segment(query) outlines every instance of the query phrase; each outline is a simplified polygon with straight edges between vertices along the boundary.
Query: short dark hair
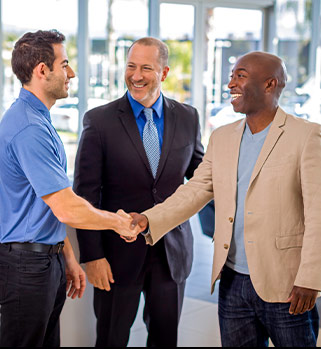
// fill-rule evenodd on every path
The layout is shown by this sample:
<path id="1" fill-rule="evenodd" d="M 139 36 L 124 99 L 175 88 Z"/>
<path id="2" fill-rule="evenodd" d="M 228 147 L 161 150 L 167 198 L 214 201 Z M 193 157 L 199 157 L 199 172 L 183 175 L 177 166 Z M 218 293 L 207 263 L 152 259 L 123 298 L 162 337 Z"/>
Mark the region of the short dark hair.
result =
<path id="1" fill-rule="evenodd" d="M 53 65 L 55 58 L 53 44 L 62 44 L 65 40 L 65 36 L 56 30 L 44 31 L 40 30 L 34 33 L 30 32 L 26 33 L 16 42 L 12 55 L 11 63 L 13 71 L 22 84 L 28 84 L 31 80 L 34 68 L 41 62 L 45 63 L 51 71 L 53 69 Z"/>
<path id="2" fill-rule="evenodd" d="M 154 46 L 158 48 L 159 54 L 159 61 L 163 68 L 164 67 L 168 65 L 168 59 L 169 53 L 168 46 L 162 41 L 156 38 L 152 37 L 145 37 L 140 39 L 139 39 L 134 42 L 133 43 L 128 50 L 128 54 L 129 53 L 132 47 L 137 44 L 147 46 Z"/>

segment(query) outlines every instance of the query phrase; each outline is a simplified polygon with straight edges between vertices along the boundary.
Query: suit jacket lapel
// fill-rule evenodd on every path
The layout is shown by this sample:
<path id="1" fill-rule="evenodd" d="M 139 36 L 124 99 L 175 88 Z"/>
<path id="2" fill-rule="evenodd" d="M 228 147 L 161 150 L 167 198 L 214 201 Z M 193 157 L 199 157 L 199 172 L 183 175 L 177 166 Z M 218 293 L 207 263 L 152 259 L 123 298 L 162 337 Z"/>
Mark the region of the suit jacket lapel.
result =
<path id="1" fill-rule="evenodd" d="M 164 130 L 162 150 L 156 177 L 156 182 L 160 176 L 162 172 L 172 144 L 174 138 L 177 118 L 174 105 L 170 100 L 163 96 L 164 106 Z"/>
<path id="2" fill-rule="evenodd" d="M 231 168 L 230 170 L 232 175 L 231 180 L 231 184 L 233 193 L 235 193 L 235 198 L 236 200 L 238 173 L 238 165 L 240 149 L 241 142 L 243 135 L 246 122 L 246 121 L 245 117 L 240 123 L 238 123 L 235 129 L 235 134 L 231 141 L 231 147 L 228 149 L 231 149 L 230 156 L 229 156 L 231 160 Z"/>
<path id="3" fill-rule="evenodd" d="M 119 117 L 128 135 L 132 142 L 135 149 L 136 149 L 145 165 L 152 176 L 152 174 L 147 156 L 144 147 L 137 125 L 132 109 L 126 95 L 119 101 Z"/>
<path id="4" fill-rule="evenodd" d="M 264 143 L 261 151 L 252 173 L 249 186 L 249 188 L 259 173 L 262 167 L 275 146 L 280 137 L 284 131 L 280 128 L 285 124 L 286 117 L 286 113 L 280 108 L 278 108 L 277 112 L 273 121 L 271 127 Z"/>

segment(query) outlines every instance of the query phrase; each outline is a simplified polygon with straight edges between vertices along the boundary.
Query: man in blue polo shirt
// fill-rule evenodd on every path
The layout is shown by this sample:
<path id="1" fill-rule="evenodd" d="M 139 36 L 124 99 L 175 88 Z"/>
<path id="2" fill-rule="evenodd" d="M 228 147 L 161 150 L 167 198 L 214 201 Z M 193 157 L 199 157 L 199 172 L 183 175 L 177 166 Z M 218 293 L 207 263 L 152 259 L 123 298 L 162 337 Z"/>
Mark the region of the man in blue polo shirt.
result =
<path id="1" fill-rule="evenodd" d="M 82 297 L 85 287 L 85 275 L 75 258 L 70 242 L 66 236 L 65 223 L 76 228 L 96 230 L 110 228 L 123 235 L 131 236 L 130 219 L 126 216 L 95 209 L 93 206 L 73 192 L 66 174 L 66 157 L 62 143 L 51 122 L 49 110 L 58 99 L 68 97 L 69 82 L 75 75 L 69 64 L 64 44 L 64 35 L 56 31 L 39 31 L 35 33 L 27 33 L 16 43 L 12 56 L 12 69 L 23 85 L 19 97 L 5 114 L 0 125 L 0 290 L 0 346 L 60 346 L 59 317 L 66 298 L 66 290 L 71 298 Z"/>

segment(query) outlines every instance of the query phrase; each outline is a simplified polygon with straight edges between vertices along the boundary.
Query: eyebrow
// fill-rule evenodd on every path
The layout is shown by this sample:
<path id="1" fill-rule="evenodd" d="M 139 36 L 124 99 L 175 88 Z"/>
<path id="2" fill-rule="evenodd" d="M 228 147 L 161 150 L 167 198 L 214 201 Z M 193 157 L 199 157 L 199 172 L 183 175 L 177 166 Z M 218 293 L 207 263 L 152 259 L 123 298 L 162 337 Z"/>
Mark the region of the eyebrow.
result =
<path id="1" fill-rule="evenodd" d="M 66 64 L 64 63 L 69 64 L 69 61 L 66 59 L 62 61 L 61 64 Z"/>
<path id="2" fill-rule="evenodd" d="M 232 72 L 241 71 L 247 72 L 248 71 L 244 68 L 239 68 L 234 71 L 233 69 Z"/>

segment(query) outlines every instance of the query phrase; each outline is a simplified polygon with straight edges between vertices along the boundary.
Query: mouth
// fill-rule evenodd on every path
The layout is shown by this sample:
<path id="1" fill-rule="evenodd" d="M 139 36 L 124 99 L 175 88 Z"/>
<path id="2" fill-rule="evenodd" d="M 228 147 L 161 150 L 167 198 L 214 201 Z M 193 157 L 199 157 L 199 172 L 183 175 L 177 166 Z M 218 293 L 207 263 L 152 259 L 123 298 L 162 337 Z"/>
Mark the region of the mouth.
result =
<path id="1" fill-rule="evenodd" d="M 239 98 L 240 97 L 242 97 L 242 94 L 231 94 L 231 101 L 233 102 Z"/>
<path id="2" fill-rule="evenodd" d="M 142 89 L 148 84 L 141 84 L 133 83 L 132 81 L 132 86 L 137 89 Z"/>

